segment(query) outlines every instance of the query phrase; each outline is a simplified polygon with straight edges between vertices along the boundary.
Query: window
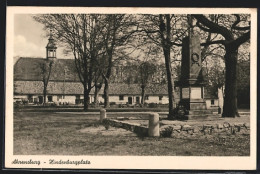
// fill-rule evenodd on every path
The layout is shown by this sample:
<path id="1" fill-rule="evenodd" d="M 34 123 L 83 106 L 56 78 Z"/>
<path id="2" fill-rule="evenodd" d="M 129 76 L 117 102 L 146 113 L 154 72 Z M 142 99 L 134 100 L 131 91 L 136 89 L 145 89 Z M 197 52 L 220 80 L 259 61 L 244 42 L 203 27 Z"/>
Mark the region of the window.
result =
<path id="1" fill-rule="evenodd" d="M 124 100 L 124 95 L 119 95 L 119 100 Z"/>
<path id="2" fill-rule="evenodd" d="M 140 97 L 136 97 L 136 104 L 139 104 L 140 102 Z"/>
<path id="3" fill-rule="evenodd" d="M 215 104 L 214 100 L 215 99 L 211 100 L 211 105 L 214 105 Z"/>
<path id="4" fill-rule="evenodd" d="M 52 102 L 52 96 L 48 96 L 48 102 Z"/>
<path id="5" fill-rule="evenodd" d="M 35 103 L 39 102 L 38 101 L 38 98 L 34 98 L 33 101 Z"/>
<path id="6" fill-rule="evenodd" d="M 149 100 L 149 96 L 147 94 L 145 97 L 145 100 Z"/>
<path id="7" fill-rule="evenodd" d="M 163 97 L 164 96 L 159 96 L 159 100 L 161 101 Z"/>
<path id="8" fill-rule="evenodd" d="M 56 50 L 54 49 L 48 49 L 48 57 L 56 57 Z"/>
<path id="9" fill-rule="evenodd" d="M 28 95 L 28 101 L 29 103 L 33 103 L 33 96 L 32 95 Z"/>

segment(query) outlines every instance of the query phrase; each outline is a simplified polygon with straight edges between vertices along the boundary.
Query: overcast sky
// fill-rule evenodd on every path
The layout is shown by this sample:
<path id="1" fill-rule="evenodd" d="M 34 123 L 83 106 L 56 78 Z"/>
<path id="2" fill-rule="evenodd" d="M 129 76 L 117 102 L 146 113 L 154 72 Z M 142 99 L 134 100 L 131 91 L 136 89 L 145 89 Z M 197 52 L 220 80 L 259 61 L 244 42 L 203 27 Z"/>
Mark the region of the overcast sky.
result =
<path id="1" fill-rule="evenodd" d="M 14 56 L 17 57 L 17 56 L 22 57 L 38 57 L 45 58 L 46 56 L 46 48 L 45 48 L 48 42 L 48 38 L 45 35 L 46 32 L 43 29 L 43 25 L 37 22 L 33 19 L 31 15 L 27 14 L 16 14 L 14 18 L 14 49 Z M 66 56 L 62 54 L 62 49 L 58 47 L 57 52 L 57 58 L 67 58 Z"/>

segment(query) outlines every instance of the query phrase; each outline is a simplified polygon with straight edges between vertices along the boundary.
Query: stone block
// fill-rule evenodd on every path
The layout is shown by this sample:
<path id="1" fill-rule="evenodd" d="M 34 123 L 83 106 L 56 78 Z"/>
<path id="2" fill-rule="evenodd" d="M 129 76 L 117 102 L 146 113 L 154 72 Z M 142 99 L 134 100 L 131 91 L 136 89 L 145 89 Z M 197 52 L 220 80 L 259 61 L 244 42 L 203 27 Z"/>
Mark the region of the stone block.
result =
<path id="1" fill-rule="evenodd" d="M 229 128 L 230 126 L 231 125 L 227 122 L 224 122 L 223 127 L 225 128 Z"/>
<path id="2" fill-rule="evenodd" d="M 244 123 L 244 127 L 248 129 L 250 129 L 250 124 L 248 123 Z"/>
<path id="3" fill-rule="evenodd" d="M 184 125 L 181 130 L 183 131 L 187 131 L 195 129 L 189 125 Z"/>
<path id="4" fill-rule="evenodd" d="M 160 130 L 163 130 L 169 127 L 172 127 L 168 125 L 164 125 L 160 127 Z"/>
<path id="5" fill-rule="evenodd" d="M 204 103 L 190 103 L 190 109 L 193 110 L 205 110 L 206 108 L 206 103 L 202 102 Z"/>
<path id="6" fill-rule="evenodd" d="M 237 127 L 243 127 L 245 125 L 242 123 L 235 123 L 234 126 Z"/>
<path id="7" fill-rule="evenodd" d="M 104 109 L 100 109 L 100 122 L 104 121 L 102 120 L 106 118 L 106 110 Z"/>
<path id="8" fill-rule="evenodd" d="M 193 132 L 194 133 L 200 133 L 200 130 L 202 130 L 198 127 L 194 127 Z"/>
<path id="9" fill-rule="evenodd" d="M 215 127 L 212 125 L 203 125 L 203 129 L 211 129 Z"/>
<path id="10" fill-rule="evenodd" d="M 240 132 L 241 128 L 240 126 L 235 126 L 234 128 L 236 132 Z"/>
<path id="11" fill-rule="evenodd" d="M 216 127 L 217 125 L 217 129 L 223 129 L 223 127 L 224 129 L 223 124 L 217 124 Z"/>
<path id="12" fill-rule="evenodd" d="M 124 117 L 116 117 L 117 120 L 126 120 L 126 118 Z"/>
<path id="13" fill-rule="evenodd" d="M 182 126 L 180 125 L 175 125 L 174 127 L 173 125 L 173 130 L 181 130 L 182 128 Z"/>
<path id="14" fill-rule="evenodd" d="M 156 137 L 160 136 L 159 121 L 159 114 L 157 113 L 152 113 L 150 114 L 149 115 L 149 122 L 148 131 L 148 135 L 152 137 Z"/>

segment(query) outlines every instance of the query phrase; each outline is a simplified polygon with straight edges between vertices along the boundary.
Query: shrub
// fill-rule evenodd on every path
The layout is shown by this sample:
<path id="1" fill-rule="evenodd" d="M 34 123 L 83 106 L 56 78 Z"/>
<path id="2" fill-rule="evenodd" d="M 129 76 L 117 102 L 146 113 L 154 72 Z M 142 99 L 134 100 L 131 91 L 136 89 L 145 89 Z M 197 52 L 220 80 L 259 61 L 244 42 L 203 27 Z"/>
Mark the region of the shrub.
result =
<path id="1" fill-rule="evenodd" d="M 184 106 L 179 104 L 175 109 L 174 107 L 173 114 L 174 115 L 168 115 L 168 119 L 176 119 L 176 118 L 181 120 L 185 120 L 188 118 L 184 115 L 188 114 L 188 110 L 186 110 Z"/>
<path id="2" fill-rule="evenodd" d="M 106 130 L 108 130 L 110 128 L 110 124 L 108 120 L 104 119 L 102 122 L 102 123 Z"/>
<path id="3" fill-rule="evenodd" d="M 150 103 L 148 104 L 149 108 L 156 108 L 157 107 L 157 103 Z"/>
<path id="4" fill-rule="evenodd" d="M 171 137 L 171 135 L 173 132 L 173 128 L 171 127 L 167 127 L 161 131 L 160 134 L 161 137 Z"/>
<path id="5" fill-rule="evenodd" d="M 106 130 L 109 130 L 110 126 L 109 124 L 105 124 L 104 126 Z"/>
<path id="6" fill-rule="evenodd" d="M 116 102 L 110 102 L 110 105 L 116 105 Z"/>

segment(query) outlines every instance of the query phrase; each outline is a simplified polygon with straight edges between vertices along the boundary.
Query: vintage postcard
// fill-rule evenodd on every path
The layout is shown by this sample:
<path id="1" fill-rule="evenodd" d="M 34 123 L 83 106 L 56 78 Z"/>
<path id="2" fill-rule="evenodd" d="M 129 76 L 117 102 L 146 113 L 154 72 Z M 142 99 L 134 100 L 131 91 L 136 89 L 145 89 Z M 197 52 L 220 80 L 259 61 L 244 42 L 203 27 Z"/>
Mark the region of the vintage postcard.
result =
<path id="1" fill-rule="evenodd" d="M 7 7 L 6 44 L 6 66 L 5 161 L 5 168 L 92 169 L 165 169 L 252 170 L 256 169 L 257 110 L 256 106 L 257 48 L 257 9 L 249 8 L 158 8 L 52 7 L 13 7 Z"/>

